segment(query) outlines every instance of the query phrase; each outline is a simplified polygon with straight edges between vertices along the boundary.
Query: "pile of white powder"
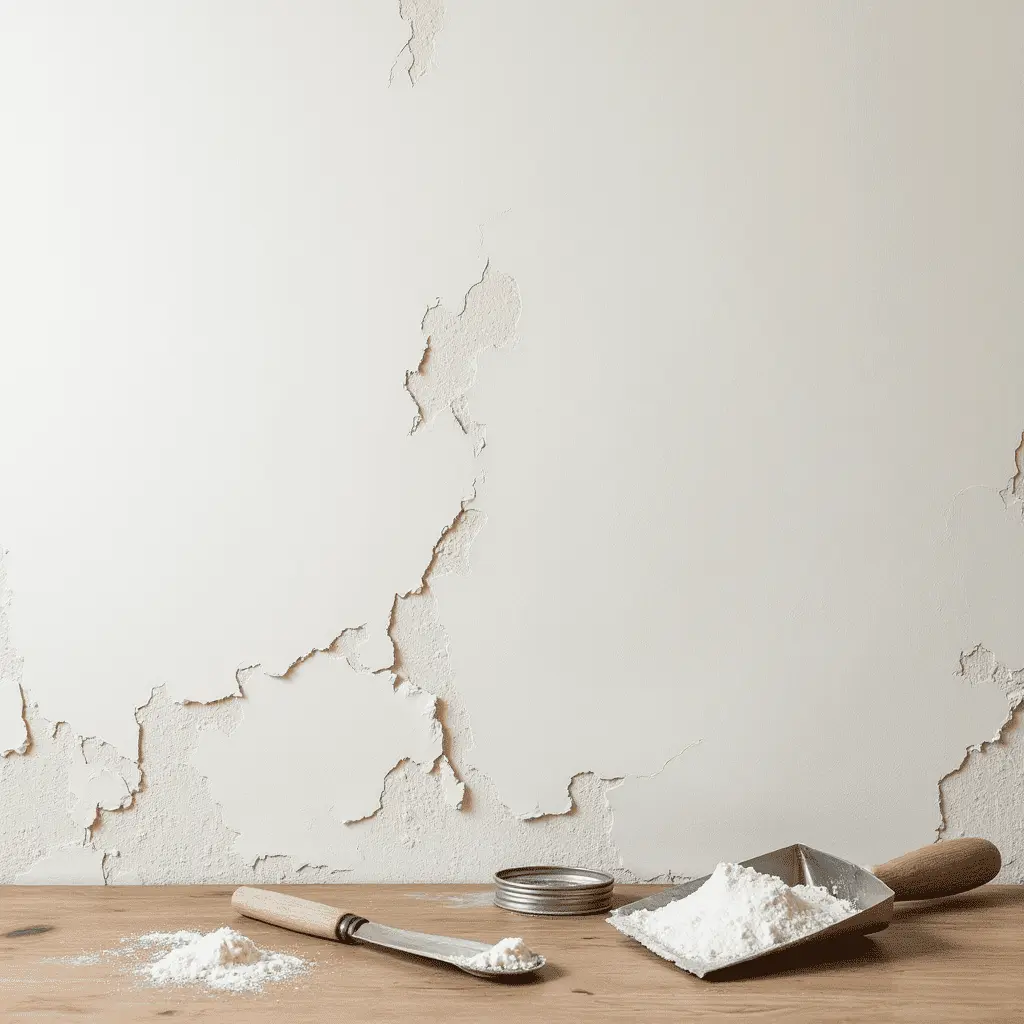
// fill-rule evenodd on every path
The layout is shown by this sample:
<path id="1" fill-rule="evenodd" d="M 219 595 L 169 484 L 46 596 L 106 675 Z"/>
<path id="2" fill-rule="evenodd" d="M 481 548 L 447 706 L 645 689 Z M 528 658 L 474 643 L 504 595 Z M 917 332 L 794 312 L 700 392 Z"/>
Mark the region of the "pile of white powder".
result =
<path id="1" fill-rule="evenodd" d="M 462 961 L 466 966 L 480 970 L 521 971 L 537 966 L 541 958 L 528 947 L 522 938 L 514 937 L 505 937 L 492 947 Z"/>
<path id="2" fill-rule="evenodd" d="M 704 884 L 692 894 L 655 910 L 639 910 L 629 914 L 613 914 L 608 922 L 661 956 L 689 969 L 690 965 L 679 961 L 696 961 L 705 971 L 806 936 L 856 913 L 855 905 L 820 886 L 806 885 L 787 886 L 781 879 L 734 863 L 720 863 Z"/>
<path id="3" fill-rule="evenodd" d="M 252 940 L 227 926 L 206 934 L 188 931 L 172 933 L 151 933 L 136 940 L 139 946 L 171 946 L 168 951 L 139 967 L 137 972 L 158 985 L 176 985 L 199 984 L 213 989 L 235 991 L 260 991 L 265 983 L 290 979 L 308 971 L 308 964 L 299 957 L 260 949 Z"/>
<path id="4" fill-rule="evenodd" d="M 307 973 L 311 965 L 300 957 L 259 949 L 252 940 L 227 926 L 205 934 L 193 931 L 157 932 L 122 939 L 118 948 L 74 956 L 47 958 L 52 962 L 80 966 L 112 962 L 118 963 L 123 971 L 130 972 L 160 986 L 194 985 L 222 991 L 259 992 L 266 983 L 282 981 Z"/>

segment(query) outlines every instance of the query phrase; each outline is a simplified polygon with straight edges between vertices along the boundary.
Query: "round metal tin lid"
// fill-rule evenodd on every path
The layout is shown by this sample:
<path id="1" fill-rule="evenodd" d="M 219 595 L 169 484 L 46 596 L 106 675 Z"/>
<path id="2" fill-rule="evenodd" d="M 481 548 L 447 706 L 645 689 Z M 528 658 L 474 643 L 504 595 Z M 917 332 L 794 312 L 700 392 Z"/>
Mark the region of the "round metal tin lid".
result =
<path id="1" fill-rule="evenodd" d="M 603 872 L 588 869 L 553 866 L 529 866 L 504 869 L 495 873 L 494 903 L 503 909 L 529 914 L 568 915 L 581 915 L 606 910 L 611 906 L 614 878 Z"/>
<path id="2" fill-rule="evenodd" d="M 495 873 L 494 879 L 498 888 L 513 892 L 534 893 L 545 896 L 554 896 L 558 893 L 575 894 L 586 892 L 596 893 L 614 886 L 613 876 L 596 870 L 553 866 L 529 866 L 525 867 L 504 869 Z"/>

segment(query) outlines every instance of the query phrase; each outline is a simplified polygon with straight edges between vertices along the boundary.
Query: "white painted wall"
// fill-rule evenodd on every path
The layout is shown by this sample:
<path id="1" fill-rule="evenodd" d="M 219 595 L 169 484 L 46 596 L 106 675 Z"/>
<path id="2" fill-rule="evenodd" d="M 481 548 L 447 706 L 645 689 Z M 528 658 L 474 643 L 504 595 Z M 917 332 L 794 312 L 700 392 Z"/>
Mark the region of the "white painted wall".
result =
<path id="1" fill-rule="evenodd" d="M 483 879 L 502 864 L 545 861 L 608 867 L 624 879 L 685 875 L 796 840 L 872 862 L 946 834 L 987 834 L 1005 849 L 1004 878 L 1022 880 L 1020 741 L 1023 577 L 1021 193 L 1024 6 L 1018 3 L 770 4 L 329 0 L 154 3 L 0 3 L 0 573 L 1 880 L 144 882 L 305 879 Z"/>

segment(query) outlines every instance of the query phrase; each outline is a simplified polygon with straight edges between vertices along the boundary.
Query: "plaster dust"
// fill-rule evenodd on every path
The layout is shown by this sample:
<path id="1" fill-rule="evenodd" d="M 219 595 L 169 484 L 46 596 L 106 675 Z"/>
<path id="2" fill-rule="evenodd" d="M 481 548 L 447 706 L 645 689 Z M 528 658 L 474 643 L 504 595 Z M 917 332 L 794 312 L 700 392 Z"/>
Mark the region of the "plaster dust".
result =
<path id="1" fill-rule="evenodd" d="M 108 883 L 486 879 L 500 862 L 585 862 L 624 879 L 685 876 L 695 865 L 803 840 L 867 863 L 923 843 L 940 820 L 935 780 L 942 779 L 943 834 L 999 834 L 1006 880 L 1022 880 L 1019 715 L 990 743 L 1009 708 L 1002 686 L 954 675 L 959 657 L 983 642 L 1002 665 L 1015 665 L 1021 419 L 1012 385 L 1019 362 L 1019 193 L 1010 152 L 1022 81 L 1009 8 L 981 22 L 953 3 L 740 13 L 745 31 L 712 5 L 446 4 L 441 59 L 413 89 L 386 86 L 404 25 L 436 26 L 437 3 L 284 5 L 262 0 L 242 30 L 225 12 L 140 6 L 126 19 L 50 0 L 0 12 L 0 88 L 16 101 L 4 108 L 0 269 L 6 284 L 0 336 L 13 338 L 0 386 L 0 645 L 0 740 L 26 752 L 0 757 L 0 879 L 51 872 L 65 858 L 93 880 L 98 853 Z M 887 713 L 845 720 L 840 750 L 794 746 L 792 735 L 846 704 L 851 688 Z M 255 819 L 240 780 L 265 777 L 283 825 Z M 345 727 L 328 736 L 321 699 L 303 700 L 302 668 L 325 664 L 322 697 Z M 437 700 L 432 724 L 391 688 L 391 673 Z M 324 759 L 299 779 L 288 760 L 315 733 Z M 792 712 L 778 731 L 760 725 L 780 702 Z M 496 700 L 513 680 L 524 700 Z M 951 591 L 949 563 L 966 568 Z M 144 126 L 130 143 L 119 124 Z"/>
<path id="2" fill-rule="evenodd" d="M 607 920 L 623 933 L 632 936 L 659 955 L 685 966 L 681 961 L 695 962 L 708 970 L 767 951 L 777 946 L 807 937 L 857 912 L 856 905 L 829 892 L 825 887 L 810 885 L 787 886 L 781 879 L 735 863 L 719 863 L 708 879 L 693 893 L 654 910 L 641 909 L 629 914 L 614 914 Z"/>

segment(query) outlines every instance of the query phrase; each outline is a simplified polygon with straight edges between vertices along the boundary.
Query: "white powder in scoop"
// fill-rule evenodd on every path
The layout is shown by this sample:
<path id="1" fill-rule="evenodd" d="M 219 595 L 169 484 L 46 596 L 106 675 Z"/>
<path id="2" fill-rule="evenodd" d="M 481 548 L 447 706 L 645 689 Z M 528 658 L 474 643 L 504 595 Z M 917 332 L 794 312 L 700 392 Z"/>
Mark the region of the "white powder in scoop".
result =
<path id="1" fill-rule="evenodd" d="M 737 864 L 721 862 L 705 883 L 692 894 L 655 910 L 639 910 L 627 915 L 611 915 L 609 922 L 666 959 L 698 961 L 708 970 L 806 936 L 854 914 L 857 908 L 850 901 L 838 898 L 823 887 L 810 885 L 787 886 L 781 879 Z"/>
<path id="2" fill-rule="evenodd" d="M 265 983 L 290 979 L 308 971 L 308 964 L 299 957 L 259 949 L 252 940 L 227 926 L 206 934 L 184 931 L 173 933 L 150 933 L 137 938 L 136 943 L 139 947 L 171 946 L 169 950 L 137 968 L 138 973 L 158 985 L 177 985 L 200 984 L 213 989 L 235 991 L 260 991 Z"/>
<path id="3" fill-rule="evenodd" d="M 541 958 L 528 947 L 522 938 L 505 937 L 489 949 L 462 960 L 466 966 L 481 970 L 501 970 L 512 971 L 525 970 L 536 966 Z"/>

